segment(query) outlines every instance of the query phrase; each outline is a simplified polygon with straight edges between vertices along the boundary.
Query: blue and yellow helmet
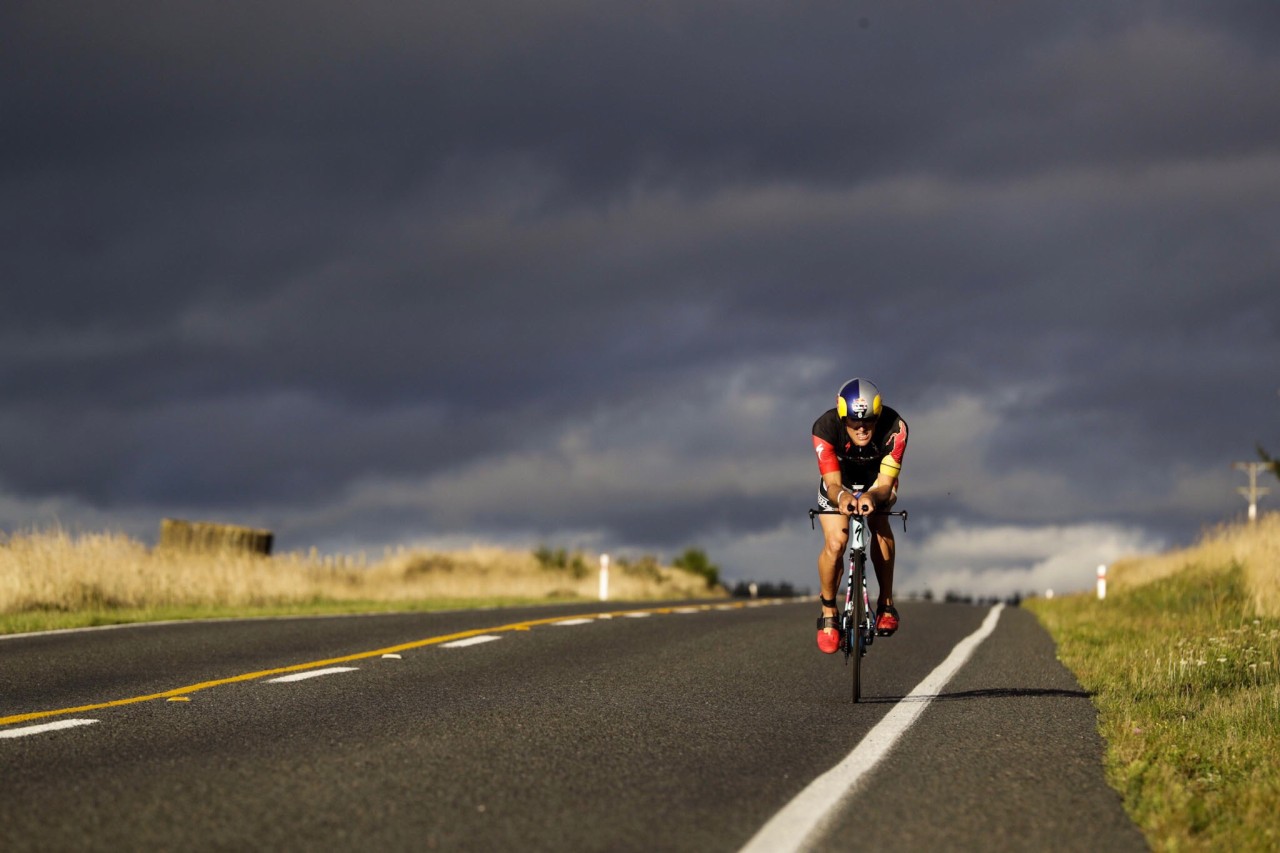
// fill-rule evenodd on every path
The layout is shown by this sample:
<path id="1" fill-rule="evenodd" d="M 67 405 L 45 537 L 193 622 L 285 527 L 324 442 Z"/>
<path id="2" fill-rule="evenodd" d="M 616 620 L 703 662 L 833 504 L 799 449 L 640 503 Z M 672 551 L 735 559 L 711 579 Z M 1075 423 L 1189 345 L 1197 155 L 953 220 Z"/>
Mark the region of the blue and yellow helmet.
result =
<path id="1" fill-rule="evenodd" d="M 837 410 L 841 418 L 851 417 L 857 419 L 878 417 L 882 409 L 882 400 L 877 387 L 869 381 L 861 378 L 853 378 L 844 383 L 837 395 Z"/>

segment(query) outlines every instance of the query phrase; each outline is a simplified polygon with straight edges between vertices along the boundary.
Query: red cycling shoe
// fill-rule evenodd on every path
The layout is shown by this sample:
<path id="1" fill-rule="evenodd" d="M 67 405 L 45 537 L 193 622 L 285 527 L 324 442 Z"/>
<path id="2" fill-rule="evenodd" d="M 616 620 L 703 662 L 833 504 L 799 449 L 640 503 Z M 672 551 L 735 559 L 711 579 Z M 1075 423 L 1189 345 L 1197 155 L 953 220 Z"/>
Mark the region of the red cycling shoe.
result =
<path id="1" fill-rule="evenodd" d="M 891 605 L 886 605 L 879 610 L 876 622 L 876 634 L 886 636 L 894 634 L 899 626 L 899 618 L 895 607 Z"/>
<path id="2" fill-rule="evenodd" d="M 820 616 L 817 622 L 817 643 L 819 650 L 826 654 L 833 654 L 839 649 L 840 639 L 839 616 Z M 824 629 L 831 629 L 830 634 Z"/>

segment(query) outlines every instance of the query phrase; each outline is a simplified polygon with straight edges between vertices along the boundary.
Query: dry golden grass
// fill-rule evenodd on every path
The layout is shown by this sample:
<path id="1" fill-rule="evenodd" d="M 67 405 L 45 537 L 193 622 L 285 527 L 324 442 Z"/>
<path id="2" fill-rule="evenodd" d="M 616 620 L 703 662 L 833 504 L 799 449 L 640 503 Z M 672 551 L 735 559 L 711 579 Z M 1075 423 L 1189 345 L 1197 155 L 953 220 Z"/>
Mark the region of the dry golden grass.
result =
<path id="1" fill-rule="evenodd" d="M 124 535 L 113 533 L 75 535 L 58 530 L 17 534 L 0 543 L 0 613 L 171 609 L 177 607 L 262 607 L 319 602 L 409 602 L 427 599 L 544 599 L 595 598 L 598 593 L 598 574 L 594 569 L 544 568 L 531 553 L 485 548 L 443 553 L 406 550 L 391 551 L 376 561 L 293 553 L 270 557 L 238 553 L 186 553 L 150 548 Z M 610 598 L 622 600 L 701 597 L 723 594 L 719 589 L 708 589 L 704 578 L 670 567 L 643 565 L 635 569 L 613 568 L 610 579 Z M 597 567 L 596 556 L 585 556 L 582 563 Z"/>
<path id="2" fill-rule="evenodd" d="M 1254 614 L 1262 616 L 1280 616 L 1280 511 L 1261 514 L 1255 523 L 1221 525 L 1206 532 L 1197 544 L 1189 548 L 1152 556 L 1134 557 L 1117 561 L 1110 573 L 1110 579 L 1117 590 L 1129 589 L 1172 576 L 1190 568 L 1236 563 L 1241 567 Z"/>

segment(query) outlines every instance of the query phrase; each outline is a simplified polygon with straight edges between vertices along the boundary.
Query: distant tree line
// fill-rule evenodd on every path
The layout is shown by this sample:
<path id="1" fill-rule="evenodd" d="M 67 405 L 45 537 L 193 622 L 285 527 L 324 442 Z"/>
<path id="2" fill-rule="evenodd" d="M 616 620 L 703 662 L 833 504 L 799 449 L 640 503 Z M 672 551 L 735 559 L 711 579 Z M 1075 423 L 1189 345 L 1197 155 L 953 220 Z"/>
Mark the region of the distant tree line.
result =
<path id="1" fill-rule="evenodd" d="M 589 571 L 583 554 L 577 551 L 569 552 L 564 548 L 553 548 L 543 545 L 533 551 L 533 556 L 542 568 L 552 570 L 563 570 L 568 571 L 577 579 L 584 578 Z"/>
<path id="2" fill-rule="evenodd" d="M 770 582 L 738 581 L 730 591 L 733 596 L 746 598 L 752 596 L 751 587 L 755 586 L 755 597 L 762 598 L 787 598 L 809 594 L 807 589 L 798 591 L 790 582 Z"/>
<path id="3" fill-rule="evenodd" d="M 755 596 L 761 598 L 786 598 L 810 595 L 810 590 L 806 588 L 797 589 L 794 585 L 788 582 L 758 582 L 745 580 L 736 582 L 729 591 L 735 597 L 752 597 L 751 586 L 756 586 Z M 972 605 L 989 606 L 1002 602 L 1008 606 L 1019 606 L 1024 598 L 1022 594 L 1016 592 L 1003 598 L 992 596 L 976 596 L 955 591 L 947 591 L 942 598 L 942 602 Z M 905 596 L 910 600 L 934 601 L 935 597 L 931 590 L 926 589 L 922 592 L 912 591 Z"/>
<path id="4" fill-rule="evenodd" d="M 948 591 L 944 596 L 944 603 L 957 603 L 981 606 L 993 606 L 999 603 L 1003 603 L 1008 606 L 1020 606 L 1023 596 L 1019 593 L 1015 593 L 1003 598 L 996 596 L 975 596 L 952 591 Z"/>
<path id="5" fill-rule="evenodd" d="M 992 606 L 998 603 L 1003 603 L 1008 606 L 1020 606 L 1024 597 L 1021 593 L 1015 592 L 1006 597 L 992 596 L 975 596 L 971 594 L 949 590 L 943 594 L 942 602 L 947 603 L 962 604 L 984 606 Z M 912 600 L 934 601 L 935 596 L 931 590 L 926 589 L 922 592 L 909 592 L 907 597 Z"/>
<path id="6" fill-rule="evenodd" d="M 704 578 L 708 588 L 714 587 L 719 584 L 719 567 L 711 563 L 706 553 L 701 548 L 686 548 L 682 555 L 673 560 L 673 566 Z"/>
<path id="7" fill-rule="evenodd" d="M 576 578 L 580 579 L 586 576 L 589 570 L 584 553 L 577 551 L 569 551 L 563 547 L 553 548 L 546 545 L 541 545 L 532 552 L 535 559 L 543 569 L 568 571 Z M 720 568 L 711 562 L 704 550 L 691 546 L 671 562 L 674 567 L 703 578 L 709 588 L 718 585 Z M 658 557 L 646 554 L 636 559 L 620 557 L 614 561 L 614 566 L 627 573 L 651 577 L 655 579 L 660 577 Z"/>

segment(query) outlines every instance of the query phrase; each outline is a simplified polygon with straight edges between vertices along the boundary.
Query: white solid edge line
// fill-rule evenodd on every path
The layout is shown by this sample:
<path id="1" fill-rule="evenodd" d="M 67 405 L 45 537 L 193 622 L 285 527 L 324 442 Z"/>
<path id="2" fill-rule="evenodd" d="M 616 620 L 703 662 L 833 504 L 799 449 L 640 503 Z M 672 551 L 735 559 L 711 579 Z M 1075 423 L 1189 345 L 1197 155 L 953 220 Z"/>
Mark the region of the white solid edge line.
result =
<path id="1" fill-rule="evenodd" d="M 875 726 L 840 763 L 816 779 L 781 810 L 741 849 L 741 853 L 780 853 L 807 849 L 817 840 L 824 825 L 839 804 L 885 756 L 937 694 L 964 664 L 981 642 L 993 632 L 1004 604 L 996 604 L 978 629 L 955 646 L 947 658 L 931 672 Z"/>
<path id="2" fill-rule="evenodd" d="M 460 648 L 479 644 L 497 640 L 502 638 L 496 635 L 481 635 L 477 636 L 442 644 L 440 648 Z"/>
<path id="3" fill-rule="evenodd" d="M 357 670 L 357 667 L 331 667 L 328 668 L 306 671 L 278 677 L 276 678 L 268 679 L 266 683 L 283 683 L 294 682 L 327 675 Z"/>
<path id="4" fill-rule="evenodd" d="M 72 719 L 0 731 L 0 738 L 15 738 L 33 735 L 56 730 L 66 729 L 93 724 L 100 721 L 92 719 Z"/>

